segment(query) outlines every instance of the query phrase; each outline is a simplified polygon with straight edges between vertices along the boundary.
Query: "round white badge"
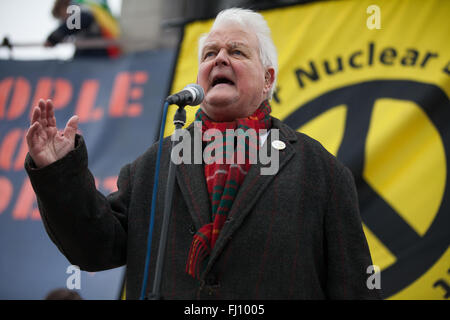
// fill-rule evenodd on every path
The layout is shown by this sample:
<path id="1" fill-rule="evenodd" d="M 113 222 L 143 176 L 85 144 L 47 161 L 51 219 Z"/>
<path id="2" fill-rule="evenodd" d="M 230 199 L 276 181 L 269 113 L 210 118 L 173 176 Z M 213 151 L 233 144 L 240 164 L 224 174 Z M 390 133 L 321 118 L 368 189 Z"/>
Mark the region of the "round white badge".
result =
<path id="1" fill-rule="evenodd" d="M 282 150 L 286 148 L 286 144 L 282 141 L 278 140 L 276 140 L 272 142 L 272 147 L 278 150 Z"/>

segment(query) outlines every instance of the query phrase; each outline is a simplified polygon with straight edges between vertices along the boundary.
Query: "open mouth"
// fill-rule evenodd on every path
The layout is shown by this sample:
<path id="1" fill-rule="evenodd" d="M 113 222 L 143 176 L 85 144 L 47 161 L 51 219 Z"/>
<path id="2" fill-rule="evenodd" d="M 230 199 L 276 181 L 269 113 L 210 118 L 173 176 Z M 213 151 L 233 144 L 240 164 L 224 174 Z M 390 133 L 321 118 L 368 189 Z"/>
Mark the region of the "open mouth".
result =
<path id="1" fill-rule="evenodd" d="M 212 87 L 214 87 L 219 84 L 223 84 L 234 85 L 234 82 L 228 79 L 229 78 L 222 77 L 218 77 L 214 79 L 212 83 Z"/>

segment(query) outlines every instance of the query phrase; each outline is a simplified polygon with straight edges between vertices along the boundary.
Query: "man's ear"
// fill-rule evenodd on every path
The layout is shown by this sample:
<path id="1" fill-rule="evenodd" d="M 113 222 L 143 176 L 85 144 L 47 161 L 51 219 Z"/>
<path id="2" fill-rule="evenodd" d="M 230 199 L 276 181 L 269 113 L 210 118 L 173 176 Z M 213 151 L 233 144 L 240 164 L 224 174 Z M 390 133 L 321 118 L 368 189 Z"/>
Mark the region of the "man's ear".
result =
<path id="1" fill-rule="evenodd" d="M 273 84 L 275 77 L 275 72 L 274 68 L 270 67 L 266 70 L 265 74 L 264 93 L 265 93 L 269 92 Z"/>

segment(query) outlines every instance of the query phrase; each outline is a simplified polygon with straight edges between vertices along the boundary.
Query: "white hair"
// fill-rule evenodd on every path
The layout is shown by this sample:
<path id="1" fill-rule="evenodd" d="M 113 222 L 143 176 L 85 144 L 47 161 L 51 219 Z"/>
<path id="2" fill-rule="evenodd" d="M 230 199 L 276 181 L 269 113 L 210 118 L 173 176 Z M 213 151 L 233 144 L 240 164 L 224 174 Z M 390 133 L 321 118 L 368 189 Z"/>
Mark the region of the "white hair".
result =
<path id="1" fill-rule="evenodd" d="M 237 23 L 247 30 L 249 30 L 255 34 L 258 40 L 259 46 L 259 54 L 262 65 L 266 69 L 270 67 L 274 68 L 274 80 L 271 88 L 268 94 L 268 98 L 272 99 L 278 72 L 277 52 L 271 36 L 270 28 L 262 15 L 249 9 L 233 8 L 222 10 L 219 14 L 218 14 L 209 33 L 203 35 L 199 38 L 198 53 L 198 58 L 200 62 L 205 41 L 210 32 L 212 31 L 220 25 L 232 22 Z"/>

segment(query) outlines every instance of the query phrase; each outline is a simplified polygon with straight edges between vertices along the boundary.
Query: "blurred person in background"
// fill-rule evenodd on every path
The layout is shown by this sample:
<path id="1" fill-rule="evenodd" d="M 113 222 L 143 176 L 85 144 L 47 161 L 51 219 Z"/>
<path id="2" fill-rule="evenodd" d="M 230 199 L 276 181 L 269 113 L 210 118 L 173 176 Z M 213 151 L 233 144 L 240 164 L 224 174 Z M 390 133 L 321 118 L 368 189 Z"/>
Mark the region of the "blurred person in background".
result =
<path id="1" fill-rule="evenodd" d="M 91 40 L 95 39 L 102 40 L 113 40 L 119 38 L 120 29 L 118 23 L 111 13 L 106 1 L 104 0 L 99 1 L 87 0 L 55 0 L 51 15 L 60 21 L 60 26 L 48 36 L 45 43 L 45 47 L 52 47 L 70 37 L 74 37 L 78 40 Z M 87 57 L 108 57 L 112 58 L 120 56 L 120 48 L 116 45 L 99 45 L 101 46 L 76 48 L 74 58 Z M 74 5 L 78 6 L 80 10 L 73 10 L 69 7 Z M 77 25 L 77 18 L 80 23 Z M 79 17 L 74 16 L 79 13 Z"/>
<path id="2" fill-rule="evenodd" d="M 78 293 L 78 292 L 64 288 L 58 288 L 49 292 L 45 298 L 45 300 L 83 300 L 83 299 Z"/>

